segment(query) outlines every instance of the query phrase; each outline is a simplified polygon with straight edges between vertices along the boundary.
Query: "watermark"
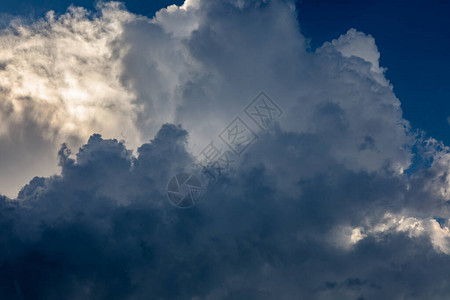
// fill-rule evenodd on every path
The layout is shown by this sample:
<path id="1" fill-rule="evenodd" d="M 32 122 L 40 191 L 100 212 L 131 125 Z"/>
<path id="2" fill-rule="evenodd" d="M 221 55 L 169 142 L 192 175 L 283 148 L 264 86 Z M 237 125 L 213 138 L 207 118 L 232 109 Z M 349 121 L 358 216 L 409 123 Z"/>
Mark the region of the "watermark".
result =
<path id="1" fill-rule="evenodd" d="M 231 150 L 238 156 L 240 156 L 258 137 L 250 128 L 247 124 L 238 117 L 236 117 L 219 135 L 219 137 L 225 144 Z"/>
<path id="2" fill-rule="evenodd" d="M 171 203 L 176 206 L 182 208 L 186 208 L 190 207 L 194 205 L 200 200 L 203 190 L 202 185 L 200 179 L 196 176 L 192 174 L 181 173 L 172 177 L 167 186 L 167 191 L 168 197 Z"/>
<path id="3" fill-rule="evenodd" d="M 182 173 L 175 176 L 169 181 L 167 188 L 169 201 L 177 207 L 185 208 L 193 206 L 199 201 L 206 186 L 217 181 L 220 176 L 230 170 L 231 167 L 242 155 L 258 138 L 257 131 L 265 131 L 282 116 L 283 112 L 279 105 L 264 92 L 260 92 L 243 110 L 244 114 L 243 118 L 237 116 L 217 135 L 221 143 L 218 143 L 213 140 L 208 143 L 198 155 L 199 161 L 202 171 L 199 177 L 190 174 Z M 254 124 L 257 130 L 252 129 L 248 124 Z M 222 143 L 225 147 L 218 146 Z"/>

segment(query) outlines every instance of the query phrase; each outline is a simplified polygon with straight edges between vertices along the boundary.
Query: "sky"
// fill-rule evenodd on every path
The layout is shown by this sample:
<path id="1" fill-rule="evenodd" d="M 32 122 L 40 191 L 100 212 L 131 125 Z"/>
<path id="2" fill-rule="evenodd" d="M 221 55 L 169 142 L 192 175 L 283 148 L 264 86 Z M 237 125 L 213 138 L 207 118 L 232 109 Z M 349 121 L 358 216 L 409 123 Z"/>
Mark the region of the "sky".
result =
<path id="1" fill-rule="evenodd" d="M 411 2 L 407 7 L 396 2 L 252 0 L 189 0 L 172 4 L 167 2 L 74 2 L 74 7 L 62 1 L 6 3 L 0 6 L 3 13 L 0 40 L 0 299 L 446 299 L 450 289 L 446 274 L 450 265 L 450 156 L 448 136 L 448 75 L 444 74 L 448 61 L 448 22 L 445 18 L 448 1 Z"/>
<path id="2" fill-rule="evenodd" d="M 309 40 L 312 51 L 326 42 L 333 39 L 349 29 L 354 28 L 370 34 L 375 37 L 381 53 L 380 64 L 387 69 L 386 75 L 394 87 L 395 93 L 402 101 L 402 107 L 404 115 L 414 128 L 424 130 L 431 136 L 450 144 L 449 118 L 450 114 L 449 97 L 450 76 L 447 71 L 450 67 L 450 59 L 448 53 L 450 49 L 450 22 L 447 15 L 450 10 L 450 2 L 445 0 L 435 0 L 429 1 L 415 0 L 406 2 L 399 0 L 390 1 L 322 0 L 305 0 L 294 3 L 299 11 L 299 20 L 301 31 Z M 7 14 L 25 16 L 31 19 L 41 16 L 51 9 L 62 14 L 70 4 L 91 9 L 95 8 L 95 1 L 85 0 L 75 1 L 1 1 L 1 12 Z M 150 17 L 158 10 L 172 4 L 181 5 L 184 1 L 151 0 L 153 1 L 123 1 L 129 11 Z"/>
<path id="3" fill-rule="evenodd" d="M 335 38 L 351 27 L 374 36 L 381 54 L 380 64 L 387 68 L 386 75 L 394 87 L 395 93 L 402 102 L 402 108 L 405 118 L 410 121 L 412 126 L 425 131 L 431 136 L 448 144 L 450 140 L 450 133 L 448 119 L 450 112 L 450 76 L 446 70 L 450 67 L 450 58 L 448 54 L 450 47 L 450 21 L 447 16 L 450 9 L 450 2 L 437 0 L 429 1 L 354 1 L 345 0 L 337 1 L 310 1 L 306 0 L 297 4 L 300 11 L 299 18 L 300 26 L 305 36 L 311 38 L 311 48 L 315 49 L 324 42 Z"/>

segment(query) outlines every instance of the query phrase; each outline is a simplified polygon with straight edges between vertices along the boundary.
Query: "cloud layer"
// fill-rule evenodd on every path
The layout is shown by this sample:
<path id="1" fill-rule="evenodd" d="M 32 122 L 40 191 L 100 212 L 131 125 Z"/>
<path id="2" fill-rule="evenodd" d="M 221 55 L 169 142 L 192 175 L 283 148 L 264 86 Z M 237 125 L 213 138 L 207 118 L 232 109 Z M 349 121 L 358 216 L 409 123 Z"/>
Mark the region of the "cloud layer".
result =
<path id="1" fill-rule="evenodd" d="M 374 37 L 353 30 L 311 52 L 297 25 L 295 6 L 288 1 L 187 1 L 182 7 L 171 6 L 158 12 L 153 19 L 133 15 L 116 3 L 101 4 L 96 14 L 74 7 L 61 17 L 49 13 L 46 19 L 27 26 L 17 21 L 1 33 L 0 91 L 1 95 L 1 189 L 19 184 L 28 176 L 55 171 L 54 153 L 58 152 L 60 175 L 33 178 L 14 200 L 3 197 L 0 203 L 1 250 L 0 295 L 8 299 L 79 299 L 446 299 L 449 289 L 444 275 L 450 263 L 448 148 L 411 130 L 380 64 Z M 166 184 L 172 176 L 182 171 L 198 174 L 197 153 L 236 116 L 245 117 L 242 109 L 263 89 L 285 110 L 282 118 L 267 131 L 258 132 L 259 137 L 227 173 L 206 189 L 202 202 L 190 209 L 175 209 L 166 198 Z"/>

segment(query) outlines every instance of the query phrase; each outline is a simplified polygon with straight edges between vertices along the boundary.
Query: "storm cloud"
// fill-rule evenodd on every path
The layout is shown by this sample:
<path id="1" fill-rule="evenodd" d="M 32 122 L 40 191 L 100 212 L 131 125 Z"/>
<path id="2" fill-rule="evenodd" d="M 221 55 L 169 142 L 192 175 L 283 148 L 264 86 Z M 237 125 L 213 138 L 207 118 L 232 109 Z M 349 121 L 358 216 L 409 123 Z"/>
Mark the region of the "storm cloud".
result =
<path id="1" fill-rule="evenodd" d="M 6 299 L 431 299 L 445 299 L 450 290 L 445 275 L 450 263 L 448 147 L 412 129 L 402 115 L 401 107 L 379 61 L 380 54 L 373 37 L 353 29 L 312 52 L 300 30 L 294 3 L 287 1 L 186 1 L 183 6 L 171 6 L 158 12 L 153 19 L 128 13 L 119 3 L 101 3 L 96 14 L 74 7 L 60 17 L 48 12 L 46 19 L 30 24 L 13 23 L 0 34 L 0 50 L 5 61 L 0 65 L 1 125 L 2 184 L 5 188 L 24 180 L 2 170 L 11 169 L 33 178 L 16 196 L 0 198 L 0 278 L 0 295 Z M 231 170 L 206 187 L 201 201 L 190 209 L 178 209 L 167 201 L 166 186 L 172 176 L 181 172 L 201 174 L 198 152 L 236 116 L 243 116 L 244 107 L 263 89 L 284 109 L 284 115 L 266 130 L 258 131 L 258 138 L 235 163 Z"/>

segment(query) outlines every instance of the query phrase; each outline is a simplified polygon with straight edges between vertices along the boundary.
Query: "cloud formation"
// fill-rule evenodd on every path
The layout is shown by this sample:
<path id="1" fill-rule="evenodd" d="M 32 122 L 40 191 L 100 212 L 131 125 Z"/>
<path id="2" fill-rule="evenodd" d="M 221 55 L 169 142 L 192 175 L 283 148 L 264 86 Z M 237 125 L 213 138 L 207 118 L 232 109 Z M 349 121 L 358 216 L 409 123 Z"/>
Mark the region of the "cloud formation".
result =
<path id="1" fill-rule="evenodd" d="M 171 6 L 158 12 L 153 19 L 133 15 L 116 3 L 102 4 L 96 14 L 75 7 L 59 17 L 49 13 L 45 19 L 30 25 L 14 24 L 0 34 L 2 56 L 0 89 L 2 93 L 0 150 L 2 170 L 28 166 L 22 174 L 30 175 L 54 170 L 51 159 L 57 150 L 61 174 L 31 179 L 15 199 L 0 198 L 1 274 L 0 296 L 7 299 L 61 299 L 119 299 L 444 299 L 450 290 L 444 275 L 450 263 L 448 147 L 411 130 L 380 64 L 374 37 L 353 30 L 311 52 L 297 25 L 295 6 L 289 1 L 186 1 L 182 7 Z M 206 189 L 202 202 L 190 209 L 176 209 L 167 201 L 165 188 L 169 178 L 182 171 L 199 174 L 195 155 L 229 123 L 262 88 L 286 111 L 278 123 L 263 133 L 236 163 L 235 168 Z M 2 185 L 9 186 L 19 179 L 2 171 Z M 74 155 L 70 151 L 81 146 Z"/>
<path id="2" fill-rule="evenodd" d="M 60 143 L 67 142 L 71 148 L 78 148 L 92 133 L 101 133 L 106 137 L 124 139 L 132 149 L 154 136 L 161 125 L 167 122 L 182 123 L 191 134 L 191 149 L 196 152 L 240 111 L 245 103 L 263 89 L 278 100 L 288 112 L 283 128 L 296 131 L 315 131 L 321 129 L 310 117 L 348 104 L 363 111 L 358 111 L 343 106 L 344 111 L 355 124 L 341 124 L 349 127 L 341 141 L 341 150 L 334 152 L 358 168 L 377 169 L 388 157 L 383 154 L 388 153 L 398 161 L 398 169 L 404 169 L 408 163 L 407 154 L 398 149 L 409 143 L 405 136 L 399 101 L 395 97 L 378 64 L 379 54 L 372 38 L 352 30 L 337 40 L 313 53 L 306 52 L 305 39 L 299 32 L 294 5 L 282 2 L 228 2 L 208 4 L 198 1 L 187 1 L 181 8 L 173 5 L 156 13 L 153 19 L 133 15 L 116 3 L 101 3 L 97 14 L 72 6 L 65 15 L 56 16 L 50 11 L 46 18 L 28 25 L 15 20 L 1 35 L 1 63 L 2 123 L 0 131 L 0 146 L 2 170 L 0 189 L 12 197 L 23 182 L 37 174 L 48 175 L 56 172 L 54 158 Z M 364 146 L 365 139 L 376 142 L 370 151 L 354 151 L 354 141 Z M 374 114 L 383 114 L 385 119 L 370 120 Z M 331 74 L 346 73 L 344 77 L 334 79 Z M 385 147 L 384 151 L 375 151 L 377 143 Z M 377 138 L 377 130 L 386 134 Z M 393 130 L 392 136 L 388 137 L 385 132 Z M 365 105 L 353 105 L 365 101 Z M 371 84 L 373 79 L 380 84 Z"/>

